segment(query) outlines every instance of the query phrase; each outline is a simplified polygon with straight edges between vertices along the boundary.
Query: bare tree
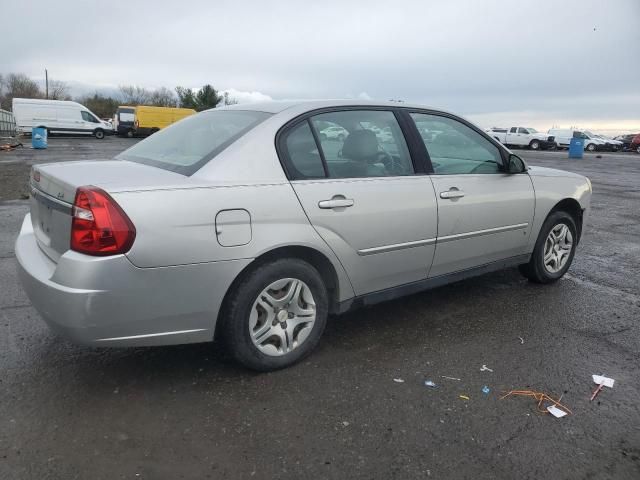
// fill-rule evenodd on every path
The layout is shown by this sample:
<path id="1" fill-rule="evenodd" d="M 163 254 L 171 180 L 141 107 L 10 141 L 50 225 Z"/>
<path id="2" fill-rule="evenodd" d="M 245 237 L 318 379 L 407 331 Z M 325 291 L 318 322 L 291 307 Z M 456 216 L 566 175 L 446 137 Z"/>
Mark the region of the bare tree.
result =
<path id="1" fill-rule="evenodd" d="M 162 87 L 158 89 L 151 92 L 149 100 L 149 104 L 154 106 L 167 107 L 176 107 L 178 101 L 175 94 L 172 91 L 165 87 Z"/>
<path id="2" fill-rule="evenodd" d="M 236 98 L 230 97 L 228 92 L 224 92 L 223 97 L 223 105 L 233 105 L 238 104 L 238 102 Z"/>
<path id="3" fill-rule="evenodd" d="M 69 94 L 69 87 L 65 82 L 57 80 L 49 80 L 49 99 L 56 100 L 71 100 L 71 96 Z"/>
<path id="4" fill-rule="evenodd" d="M 133 106 L 149 104 L 151 95 L 149 91 L 142 87 L 137 86 L 133 85 L 121 85 L 119 88 L 124 104 Z"/>
<path id="5" fill-rule="evenodd" d="M 11 109 L 12 102 L 13 98 L 41 98 L 44 96 L 37 83 L 25 75 L 21 74 L 9 73 L 4 79 L 2 83 L 3 86 L 0 101 L 4 108 Z"/>

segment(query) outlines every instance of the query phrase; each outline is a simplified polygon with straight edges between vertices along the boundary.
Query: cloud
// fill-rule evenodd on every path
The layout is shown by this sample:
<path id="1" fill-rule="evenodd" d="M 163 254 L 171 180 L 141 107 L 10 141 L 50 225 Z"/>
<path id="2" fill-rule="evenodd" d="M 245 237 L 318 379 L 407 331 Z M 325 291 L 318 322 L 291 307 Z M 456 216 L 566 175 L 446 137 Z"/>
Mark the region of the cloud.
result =
<path id="1" fill-rule="evenodd" d="M 136 0 L 136 10 L 145 12 L 144 22 L 131 13 L 130 3 L 115 1 L 107 8 L 98 3 L 75 0 L 53 3 L 47 0 L 30 0 L 29 7 L 39 15 L 24 15 L 24 2 L 3 2 L 2 16 L 13 20 L 3 25 L 2 73 L 23 72 L 33 77 L 42 76 L 45 66 L 53 79 L 92 85 L 136 84 L 148 88 L 211 85 L 237 91 L 237 101 L 294 98 L 342 98 L 350 91 L 354 98 L 400 99 L 470 115 L 498 112 L 544 112 L 555 118 L 570 118 L 573 124 L 596 116 L 609 123 L 638 117 L 638 83 L 640 63 L 633 60 L 640 38 L 637 22 L 620 20 L 640 17 L 640 0 L 618 0 L 615 7 L 603 5 L 602 0 L 538 0 L 521 5 L 503 0 L 458 0 L 454 2 L 403 0 L 402 5 L 384 0 L 329 0 L 301 3 L 297 0 L 281 0 L 277 2 L 239 2 L 235 0 L 182 0 L 179 10 L 156 0 Z M 97 32 L 110 32 L 101 45 L 83 39 L 94 38 Z M 113 47 L 125 41 L 129 48 Z"/>
<path id="2" fill-rule="evenodd" d="M 240 104 L 261 102 L 273 100 L 271 96 L 266 94 L 259 91 L 246 91 L 240 90 L 233 88 L 222 90 L 221 94 L 227 93 L 230 98 L 236 100 Z"/>

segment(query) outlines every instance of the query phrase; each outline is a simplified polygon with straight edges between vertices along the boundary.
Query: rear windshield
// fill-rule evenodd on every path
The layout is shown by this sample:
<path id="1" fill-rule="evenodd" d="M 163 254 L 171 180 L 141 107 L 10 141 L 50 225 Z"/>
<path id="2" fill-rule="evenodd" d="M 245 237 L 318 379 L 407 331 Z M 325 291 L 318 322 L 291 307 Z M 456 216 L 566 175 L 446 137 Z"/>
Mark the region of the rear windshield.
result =
<path id="1" fill-rule="evenodd" d="M 271 115 L 264 112 L 228 110 L 212 110 L 190 116 L 156 133 L 121 153 L 116 159 L 124 160 L 141 163 L 186 175 L 192 174 L 247 132 Z"/>

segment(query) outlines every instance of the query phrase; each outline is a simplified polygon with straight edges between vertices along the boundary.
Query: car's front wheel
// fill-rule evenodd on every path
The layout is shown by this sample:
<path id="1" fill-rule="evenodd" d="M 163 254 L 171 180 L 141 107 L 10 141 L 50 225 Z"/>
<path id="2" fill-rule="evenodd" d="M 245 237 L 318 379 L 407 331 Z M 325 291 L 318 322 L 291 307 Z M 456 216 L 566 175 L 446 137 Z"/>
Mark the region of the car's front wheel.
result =
<path id="1" fill-rule="evenodd" d="M 328 313 L 328 293 L 321 276 L 313 266 L 301 260 L 288 258 L 276 260 L 259 266 L 242 279 L 230 294 L 221 319 L 224 339 L 235 359 L 247 367 L 259 371 L 271 371 L 289 366 L 308 355 L 318 343 L 325 327 Z"/>
<path id="2" fill-rule="evenodd" d="M 562 211 L 557 211 L 550 214 L 542 226 L 531 257 L 529 263 L 520 266 L 521 273 L 530 280 L 536 283 L 551 283 L 562 277 L 570 267 L 574 256 L 578 241 L 576 224 L 574 219 L 569 213 Z"/>
<path id="3" fill-rule="evenodd" d="M 595 144 L 588 144 L 586 148 L 589 152 L 592 152 L 596 150 L 596 148 Z"/>
<path id="4" fill-rule="evenodd" d="M 103 130 L 101 129 L 95 129 L 93 133 L 96 139 L 103 139 L 105 136 L 105 134 Z"/>
<path id="5" fill-rule="evenodd" d="M 530 145 L 529 145 L 532 150 L 538 150 L 540 147 L 540 143 L 538 142 L 540 141 L 534 140 L 530 142 Z"/>

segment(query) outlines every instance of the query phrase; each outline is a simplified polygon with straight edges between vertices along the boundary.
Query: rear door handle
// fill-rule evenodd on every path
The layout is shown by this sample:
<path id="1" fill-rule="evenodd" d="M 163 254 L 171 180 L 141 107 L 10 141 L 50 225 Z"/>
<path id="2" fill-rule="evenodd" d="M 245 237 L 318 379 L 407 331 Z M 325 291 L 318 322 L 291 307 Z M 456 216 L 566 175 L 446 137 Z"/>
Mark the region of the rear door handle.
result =
<path id="1" fill-rule="evenodd" d="M 318 204 L 319 208 L 324 209 L 329 209 L 350 207 L 354 205 L 354 199 L 348 199 L 343 196 L 339 196 L 335 195 L 332 199 L 319 201 Z"/>
<path id="2" fill-rule="evenodd" d="M 445 191 L 440 193 L 440 197 L 444 199 L 451 199 L 460 198 L 465 196 L 464 192 L 457 189 L 451 189 L 447 191 Z"/>

